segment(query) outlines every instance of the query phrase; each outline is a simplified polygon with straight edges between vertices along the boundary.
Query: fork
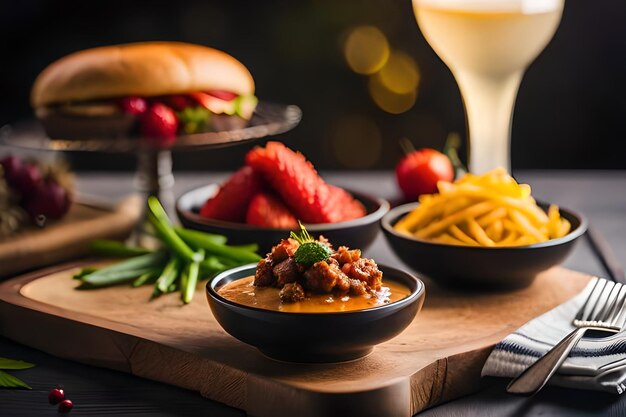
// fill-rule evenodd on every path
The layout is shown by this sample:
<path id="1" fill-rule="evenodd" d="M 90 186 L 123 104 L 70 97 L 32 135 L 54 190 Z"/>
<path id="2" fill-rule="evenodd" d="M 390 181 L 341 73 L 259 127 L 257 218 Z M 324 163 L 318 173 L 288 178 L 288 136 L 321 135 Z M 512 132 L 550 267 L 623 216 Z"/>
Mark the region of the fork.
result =
<path id="1" fill-rule="evenodd" d="M 623 330 L 626 320 L 626 285 L 611 282 L 604 279 L 593 278 L 595 282 L 591 291 L 572 323 L 576 328 L 543 356 L 531 365 L 518 376 L 511 381 L 507 388 L 507 392 L 516 394 L 533 395 L 539 391 L 559 368 L 579 341 L 588 330 L 594 330 L 615 333 Z"/>

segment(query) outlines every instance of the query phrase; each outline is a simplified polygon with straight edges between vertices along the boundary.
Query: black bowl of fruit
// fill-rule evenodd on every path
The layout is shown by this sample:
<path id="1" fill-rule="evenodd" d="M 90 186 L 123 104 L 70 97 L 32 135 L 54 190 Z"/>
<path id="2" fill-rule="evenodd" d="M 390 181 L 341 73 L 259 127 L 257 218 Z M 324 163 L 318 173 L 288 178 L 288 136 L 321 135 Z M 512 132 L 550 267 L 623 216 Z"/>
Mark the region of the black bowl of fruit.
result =
<path id="1" fill-rule="evenodd" d="M 297 230 L 299 221 L 303 223 L 312 234 L 325 236 L 332 241 L 342 242 L 351 247 L 368 248 L 379 232 L 379 221 L 389 209 L 389 204 L 386 200 L 351 191 L 326 183 L 317 173 L 311 164 L 300 154 L 292 151 L 279 142 L 269 142 L 265 148 L 258 147 L 246 154 L 246 165 L 233 174 L 223 185 L 211 184 L 188 191 L 177 200 L 176 209 L 179 218 L 184 227 L 225 235 L 234 245 L 251 241 L 259 243 L 260 253 L 267 253 L 274 244 L 293 230 Z"/>
<path id="2" fill-rule="evenodd" d="M 375 264 L 374 260 L 361 257 L 361 250 L 340 246 L 335 250 L 327 239 L 312 240 L 304 228 L 302 233 L 280 241 L 260 263 L 232 269 L 219 274 L 207 284 L 207 298 L 214 317 L 227 332 L 236 338 L 257 348 L 268 357 L 282 361 L 312 363 L 335 362 L 354 360 L 368 355 L 376 345 L 394 337 L 410 324 L 423 305 L 425 294 L 424 284 L 413 275 L 393 268 Z"/>

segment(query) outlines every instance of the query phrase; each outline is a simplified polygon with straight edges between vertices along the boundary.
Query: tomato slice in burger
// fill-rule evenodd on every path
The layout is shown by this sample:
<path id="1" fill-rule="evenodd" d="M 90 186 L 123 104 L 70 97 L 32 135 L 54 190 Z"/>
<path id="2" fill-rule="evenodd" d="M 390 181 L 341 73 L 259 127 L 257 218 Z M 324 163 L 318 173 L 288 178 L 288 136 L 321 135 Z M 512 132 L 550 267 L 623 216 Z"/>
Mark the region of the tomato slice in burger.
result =
<path id="1" fill-rule="evenodd" d="M 209 95 L 206 93 L 198 92 L 194 92 L 196 93 L 191 93 L 188 95 L 199 104 L 203 107 L 207 108 L 208 110 L 211 106 L 211 104 L 214 100 L 214 97 Z"/>
<path id="2" fill-rule="evenodd" d="M 225 101 L 231 101 L 235 99 L 238 95 L 234 93 L 228 91 L 220 90 L 211 90 L 205 92 L 210 95 L 218 98 Z"/>
<path id="3" fill-rule="evenodd" d="M 189 94 L 198 104 L 215 114 L 226 114 L 230 115 L 234 114 L 236 110 L 235 106 L 236 102 L 223 100 L 207 93 L 199 92 L 195 92 Z"/>

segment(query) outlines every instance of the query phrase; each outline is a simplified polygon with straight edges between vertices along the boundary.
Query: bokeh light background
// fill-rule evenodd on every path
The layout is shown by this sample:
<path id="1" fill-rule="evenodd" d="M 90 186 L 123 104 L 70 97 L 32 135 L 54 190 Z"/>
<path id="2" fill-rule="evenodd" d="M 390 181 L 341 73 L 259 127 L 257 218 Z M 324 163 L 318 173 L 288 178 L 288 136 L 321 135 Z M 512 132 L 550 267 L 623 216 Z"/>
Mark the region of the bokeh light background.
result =
<path id="1" fill-rule="evenodd" d="M 321 169 L 391 169 L 403 153 L 397 142 L 405 136 L 417 147 L 442 148 L 448 133 L 457 132 L 465 139 L 465 122 L 460 94 L 452 75 L 427 44 L 415 23 L 410 0 L 330 0 L 206 1 L 130 1 L 122 3 L 99 0 L 84 2 L 61 0 L 26 0 L 3 3 L 0 47 L 3 59 L 0 69 L 0 123 L 33 117 L 27 100 L 33 79 L 48 63 L 68 53 L 88 47 L 145 40 L 175 40 L 200 43 L 228 51 L 249 67 L 255 78 L 260 99 L 300 105 L 305 115 L 299 128 L 278 138 L 290 146 L 303 152 Z M 514 169 L 595 168 L 626 169 L 626 3 L 611 0 L 583 1 L 567 0 L 562 23 L 552 42 L 529 69 L 523 81 L 514 114 L 512 151 Z M 175 170 L 225 170 L 239 166 L 248 146 L 208 152 L 176 154 Z M 75 169 L 132 169 L 133 157 L 111 158 L 106 155 L 77 154 L 70 158 Z"/>

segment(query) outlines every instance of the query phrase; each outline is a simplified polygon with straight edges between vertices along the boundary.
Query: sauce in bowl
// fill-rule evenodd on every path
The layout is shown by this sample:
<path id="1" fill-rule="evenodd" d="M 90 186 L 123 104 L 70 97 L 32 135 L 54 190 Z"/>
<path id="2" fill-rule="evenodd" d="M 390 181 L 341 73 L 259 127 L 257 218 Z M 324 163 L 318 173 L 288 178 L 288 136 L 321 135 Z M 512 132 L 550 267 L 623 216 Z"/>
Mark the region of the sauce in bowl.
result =
<path id="1" fill-rule="evenodd" d="M 280 289 L 273 287 L 262 287 L 253 285 L 254 275 L 230 282 L 217 290 L 219 295 L 232 302 L 252 307 L 276 311 L 299 313 L 325 313 L 360 310 L 381 306 L 400 300 L 410 295 L 411 291 L 407 286 L 391 280 L 384 282 L 380 290 L 361 295 L 354 295 L 344 294 L 340 295 L 311 293 L 303 300 L 291 303 L 282 303 L 279 297 Z"/>

